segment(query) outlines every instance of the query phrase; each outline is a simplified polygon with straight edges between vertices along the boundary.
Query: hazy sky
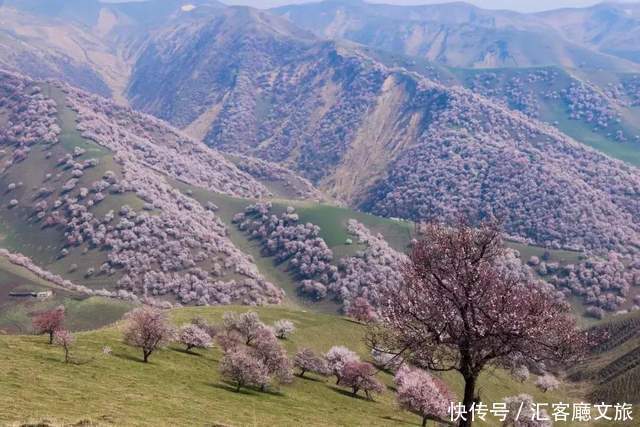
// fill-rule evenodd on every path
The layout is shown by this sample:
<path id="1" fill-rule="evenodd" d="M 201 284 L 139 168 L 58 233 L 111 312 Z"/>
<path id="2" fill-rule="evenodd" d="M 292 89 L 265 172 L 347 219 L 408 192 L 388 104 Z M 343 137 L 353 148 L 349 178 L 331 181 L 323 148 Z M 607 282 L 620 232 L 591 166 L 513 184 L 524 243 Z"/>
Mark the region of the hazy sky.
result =
<path id="1" fill-rule="evenodd" d="M 566 7 L 580 7 L 593 5 L 602 2 L 598 0 L 496 0 L 465 0 L 468 2 L 484 8 L 499 9 L 508 9 L 526 12 L 545 10 Z M 249 5 L 254 7 L 267 8 L 286 4 L 315 2 L 319 0 L 220 0 L 224 3 L 229 4 L 234 4 Z M 442 3 L 450 2 L 450 0 L 367 0 L 371 2 L 407 5 Z M 635 0 L 630 2 L 636 2 L 639 0 Z"/>

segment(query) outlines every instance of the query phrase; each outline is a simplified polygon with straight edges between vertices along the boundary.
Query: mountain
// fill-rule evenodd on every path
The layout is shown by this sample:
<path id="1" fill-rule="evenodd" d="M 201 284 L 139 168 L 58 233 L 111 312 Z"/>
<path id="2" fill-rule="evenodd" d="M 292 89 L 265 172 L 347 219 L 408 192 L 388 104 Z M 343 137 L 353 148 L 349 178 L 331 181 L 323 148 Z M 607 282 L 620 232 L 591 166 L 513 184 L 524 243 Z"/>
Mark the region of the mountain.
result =
<path id="1" fill-rule="evenodd" d="M 229 87 L 244 85 L 248 90 L 254 83 L 257 76 L 263 78 L 271 71 L 275 71 L 289 63 L 296 61 L 314 41 L 311 35 L 290 25 L 285 21 L 254 9 L 233 7 L 203 16 L 192 16 L 175 22 L 158 32 L 144 44 L 133 68 L 127 92 L 132 106 L 169 121 L 181 127 L 189 126 L 193 134 L 201 137 L 206 128 L 216 116 L 220 104 L 237 103 L 239 109 L 256 108 L 260 101 L 257 97 L 251 96 L 240 99 L 226 92 Z M 251 128 L 252 124 L 247 117 L 237 118 L 234 138 L 241 137 L 240 133 Z"/>
<path id="2" fill-rule="evenodd" d="M 281 192 L 289 197 L 323 198 L 313 185 L 338 202 L 378 215 L 418 220 L 451 220 L 462 211 L 475 219 L 501 217 L 511 238 L 546 247 L 585 251 L 593 259 L 577 267 L 591 271 L 602 262 L 609 266 L 613 281 L 591 282 L 562 270 L 548 279 L 593 303 L 611 309 L 629 307 L 628 289 L 636 282 L 638 243 L 639 178 L 637 168 L 602 155 L 602 151 L 633 161 L 637 153 L 637 126 L 632 106 L 637 92 L 636 75 L 605 70 L 598 73 L 549 67 L 486 71 L 452 69 L 408 56 L 402 58 L 347 41 L 322 39 L 269 12 L 247 8 L 204 4 L 187 8 L 173 3 L 147 26 L 139 23 L 145 5 L 114 6 L 111 10 L 119 19 L 99 39 L 126 60 L 121 97 L 133 107 L 167 121 L 228 156 L 266 192 Z M 492 20 L 493 13 L 458 4 L 452 14 L 445 4 L 435 16 L 446 24 Z M 180 175 L 191 169 L 187 160 L 167 163 L 168 155 L 150 165 Z M 100 128 L 108 128 L 109 119 L 129 121 L 132 110 L 123 110 L 119 115 L 99 118 Z M 198 186 L 214 184 L 199 167 L 191 184 Z M 523 16 L 500 11 L 501 18 L 518 22 Z M 539 25 L 535 22 L 518 24 L 526 31 Z M 398 19 L 409 9 L 392 9 Z M 348 7 L 370 7 L 364 3 L 349 2 Z M 105 135 L 82 129 L 95 138 Z M 259 158 L 246 163 L 240 156 Z M 161 144 L 164 139 L 159 131 L 155 139 Z M 408 68 L 400 63 L 414 61 Z"/>
<path id="3" fill-rule="evenodd" d="M 3 68 L 26 74 L 35 78 L 51 78 L 68 82 L 77 87 L 105 96 L 111 97 L 124 105 L 128 102 L 124 95 L 139 45 L 146 40 L 150 31 L 169 22 L 210 10 L 214 11 L 224 6 L 214 0 L 185 1 L 181 0 L 122 3 L 102 3 L 96 0 L 59 1 L 19 0 L 7 0 L 0 3 L 0 63 Z"/>
<path id="4" fill-rule="evenodd" d="M 264 12 L 233 8 L 231 14 L 191 25 L 192 33 L 175 30 L 160 34 L 146 45 L 135 68 L 129 92 L 135 106 L 191 130 L 197 129 L 208 144 L 228 152 L 243 153 L 287 165 L 321 186 L 326 192 L 347 203 L 383 215 L 419 219 L 450 215 L 459 210 L 471 210 L 477 215 L 505 216 L 509 232 L 543 245 L 594 248 L 610 238 L 582 238 L 610 220 L 609 213 L 621 208 L 634 210 L 638 202 L 636 170 L 589 150 L 550 127 L 458 87 L 443 86 L 414 73 L 387 67 L 367 57 L 358 47 L 309 38 L 293 32 L 267 30 Z M 623 176 L 625 201 L 620 200 L 609 184 L 575 163 L 581 157 L 590 167 L 611 169 L 607 176 Z M 530 178 L 518 172 L 518 158 L 529 165 Z M 554 216 L 559 222 L 545 225 L 532 218 Z M 589 232 L 582 230 L 577 218 L 589 216 Z M 501 170 L 487 175 L 486 164 L 499 166 Z M 528 180 L 539 183 L 527 190 L 533 194 L 522 194 Z M 637 224 L 621 218 L 622 222 L 636 230 Z M 240 30 L 252 24 L 254 32 Z M 163 91 L 150 91 L 150 87 L 162 87 Z M 559 185 L 556 195 L 548 189 Z M 153 82 L 146 88 L 137 82 Z M 530 213 L 526 220 L 518 212 Z M 493 128 L 481 125 L 490 120 Z M 279 28 L 288 28 L 277 20 Z M 449 199 L 455 193 L 462 197 Z"/>
<path id="5" fill-rule="evenodd" d="M 253 261 L 230 241 L 226 226 L 214 212 L 218 207 L 201 205 L 175 188 L 173 182 L 177 181 L 233 196 L 255 198 L 270 195 L 269 190 L 217 153 L 158 120 L 63 84 L 38 82 L 7 72 L 0 72 L 1 105 L 0 112 L 3 165 L 0 177 L 0 219 L 3 229 L 2 246 L 15 253 L 9 260 L 32 270 L 65 288 L 91 295 L 118 297 L 135 301 L 152 298 L 157 303 L 261 303 L 282 301 L 283 292 L 264 279 Z"/>
<path id="6" fill-rule="evenodd" d="M 538 14 L 538 18 L 554 28 L 567 39 L 590 47 L 606 54 L 614 55 L 637 63 L 640 62 L 640 51 L 637 41 L 640 34 L 640 4 L 629 2 L 624 3 L 614 2 L 607 2 L 587 8 L 561 9 Z"/>
<path id="7" fill-rule="evenodd" d="M 419 6 L 399 6 L 380 4 L 372 4 L 358 0 L 328 0 L 323 2 L 284 6 L 272 10 L 299 26 L 310 30 L 319 36 L 334 39 L 345 39 L 379 49 L 424 58 L 455 67 L 491 68 L 500 67 L 523 67 L 557 65 L 572 68 L 624 70 L 638 70 L 629 54 L 621 55 L 606 44 L 595 43 L 595 36 L 590 41 L 578 36 L 594 26 L 591 21 L 574 17 L 589 9 L 566 10 L 562 12 L 569 17 L 553 13 L 536 15 L 504 11 L 485 10 L 462 2 Z M 615 44 L 615 34 L 626 34 L 629 22 L 620 28 L 617 21 L 608 26 L 611 45 Z M 624 10 L 622 6 L 609 5 L 601 7 L 609 11 Z M 591 16 L 600 26 L 601 16 L 594 12 Z M 581 32 L 567 26 L 566 22 L 574 22 Z"/>

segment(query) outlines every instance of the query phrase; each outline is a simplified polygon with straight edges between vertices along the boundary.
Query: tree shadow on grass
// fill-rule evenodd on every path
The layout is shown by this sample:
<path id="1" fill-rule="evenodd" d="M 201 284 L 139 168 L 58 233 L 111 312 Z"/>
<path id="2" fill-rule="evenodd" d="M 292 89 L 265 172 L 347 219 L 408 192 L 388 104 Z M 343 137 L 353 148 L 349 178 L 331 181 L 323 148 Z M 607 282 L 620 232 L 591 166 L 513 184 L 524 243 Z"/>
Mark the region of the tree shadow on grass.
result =
<path id="1" fill-rule="evenodd" d="M 200 357 L 204 357 L 204 354 L 199 353 L 194 351 L 183 349 L 185 348 L 180 348 L 172 347 L 171 349 L 176 352 L 177 352 L 191 356 Z"/>
<path id="2" fill-rule="evenodd" d="M 385 420 L 400 424 L 406 425 L 407 424 L 407 420 L 397 418 L 390 416 L 380 416 L 380 418 Z"/>
<path id="3" fill-rule="evenodd" d="M 337 393 L 354 399 L 358 399 L 367 402 L 375 402 L 372 400 L 368 399 L 365 397 L 359 394 L 354 395 L 351 391 L 343 389 L 334 386 L 330 386 L 328 387 Z"/>
<path id="4" fill-rule="evenodd" d="M 259 394 L 258 392 L 252 389 L 243 387 L 239 390 L 237 390 L 236 386 L 230 384 L 224 383 L 207 383 L 212 387 L 241 395 L 254 396 L 258 396 Z"/>
<path id="5" fill-rule="evenodd" d="M 346 317 L 342 317 L 341 320 L 342 320 L 349 323 L 355 324 L 361 326 L 366 326 L 366 323 L 358 321 L 357 320 Z"/>
<path id="6" fill-rule="evenodd" d="M 321 378 L 316 378 L 308 376 L 303 376 L 295 375 L 296 378 L 307 381 L 313 382 L 324 383 L 325 381 L 325 379 L 324 378 L 320 379 Z"/>
<path id="7" fill-rule="evenodd" d="M 226 382 L 221 382 L 219 383 L 207 383 L 211 386 L 223 390 L 230 392 L 252 396 L 268 395 L 270 396 L 285 397 L 285 394 L 278 390 L 267 389 L 263 391 L 253 387 L 242 387 L 238 392 L 235 384 L 230 383 Z"/>

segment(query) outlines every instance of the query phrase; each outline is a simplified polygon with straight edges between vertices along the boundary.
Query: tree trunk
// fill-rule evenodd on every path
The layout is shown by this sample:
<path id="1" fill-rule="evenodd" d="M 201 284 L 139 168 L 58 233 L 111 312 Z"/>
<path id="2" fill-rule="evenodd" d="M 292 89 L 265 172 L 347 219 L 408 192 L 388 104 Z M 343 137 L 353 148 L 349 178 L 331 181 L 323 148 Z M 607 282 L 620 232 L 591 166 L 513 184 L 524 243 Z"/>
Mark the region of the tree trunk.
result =
<path id="1" fill-rule="evenodd" d="M 50 345 L 54 343 L 53 342 L 54 331 L 49 331 L 49 343 Z"/>
<path id="2" fill-rule="evenodd" d="M 466 412 L 467 413 L 463 414 L 466 419 L 460 418 L 460 427 L 472 427 L 472 406 L 475 401 L 475 391 L 477 376 L 472 375 L 465 378 L 465 384 L 463 404 Z"/>
<path id="3" fill-rule="evenodd" d="M 303 378 L 305 373 L 306 373 L 306 370 L 305 369 L 301 369 L 299 375 L 300 378 Z"/>
<path id="4" fill-rule="evenodd" d="M 423 416 L 422 421 L 421 427 L 422 425 L 422 427 L 426 427 L 427 425 L 428 420 L 426 416 Z"/>
<path id="5" fill-rule="evenodd" d="M 65 347 L 64 349 L 65 355 L 65 363 L 68 363 L 69 359 L 68 354 L 69 356 L 69 352 L 68 348 Z"/>
<path id="6" fill-rule="evenodd" d="M 148 362 L 148 358 L 150 354 L 150 353 L 146 352 L 148 351 L 143 351 L 143 362 L 146 363 Z"/>

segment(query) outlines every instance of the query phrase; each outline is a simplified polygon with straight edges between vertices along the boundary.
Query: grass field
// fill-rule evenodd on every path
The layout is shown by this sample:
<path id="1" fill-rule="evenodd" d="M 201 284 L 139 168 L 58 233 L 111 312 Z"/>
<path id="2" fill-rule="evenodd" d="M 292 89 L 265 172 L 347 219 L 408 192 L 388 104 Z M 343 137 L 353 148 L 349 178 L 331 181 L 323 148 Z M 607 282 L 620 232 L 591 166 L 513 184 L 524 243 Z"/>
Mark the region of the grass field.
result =
<path id="1" fill-rule="evenodd" d="M 209 425 L 226 426 L 402 426 L 419 425 L 418 417 L 398 409 L 390 388 L 373 402 L 353 397 L 333 384 L 333 380 L 316 377 L 299 379 L 275 392 L 261 393 L 252 390 L 236 393 L 218 377 L 217 366 L 222 354 L 216 349 L 200 351 L 198 355 L 188 354 L 175 345 L 152 355 L 149 364 L 143 364 L 137 351 L 124 345 L 117 327 L 77 334 L 77 344 L 71 353 L 77 364 L 63 364 L 61 349 L 47 345 L 45 337 L 25 336 L 0 336 L 0 359 L 6 368 L 0 378 L 0 423 L 47 419 L 67 423 L 89 420 L 103 425 L 162 426 L 166 425 L 195 426 Z M 362 341 L 363 326 L 343 318 L 284 308 L 264 307 L 256 310 L 267 324 L 281 318 L 291 319 L 298 329 L 286 345 L 290 353 L 304 345 L 322 353 L 334 345 L 345 345 L 368 357 Z M 492 402 L 520 392 L 530 393 L 540 402 L 572 401 L 579 398 L 578 389 L 563 387 L 557 392 L 541 393 L 532 384 L 533 379 L 524 384 L 516 383 L 502 371 L 494 371 L 482 377 L 479 390 L 483 401 Z M 246 308 L 176 308 L 170 315 L 177 326 L 198 315 L 217 322 L 227 310 L 246 311 Z M 447 375 L 445 379 L 461 396 L 461 383 L 455 375 Z M 392 383 L 390 375 L 381 372 L 380 377 L 389 387 Z M 101 353 L 104 345 L 113 348 L 110 356 Z M 483 426 L 495 425 L 478 423 Z"/>
<path id="2" fill-rule="evenodd" d="M 40 278 L 24 268 L 12 264 L 4 258 L 0 258 L 0 333 L 30 333 L 33 314 L 45 310 L 54 308 L 61 305 L 65 307 L 67 321 L 65 326 L 74 331 L 95 329 L 118 321 L 124 313 L 131 309 L 132 305 L 122 301 L 98 297 L 88 297 L 84 295 L 70 292 Z M 29 297 L 22 297 L 18 298 L 9 296 L 11 290 L 30 291 L 52 290 L 53 294 L 50 298 L 42 300 Z"/>

